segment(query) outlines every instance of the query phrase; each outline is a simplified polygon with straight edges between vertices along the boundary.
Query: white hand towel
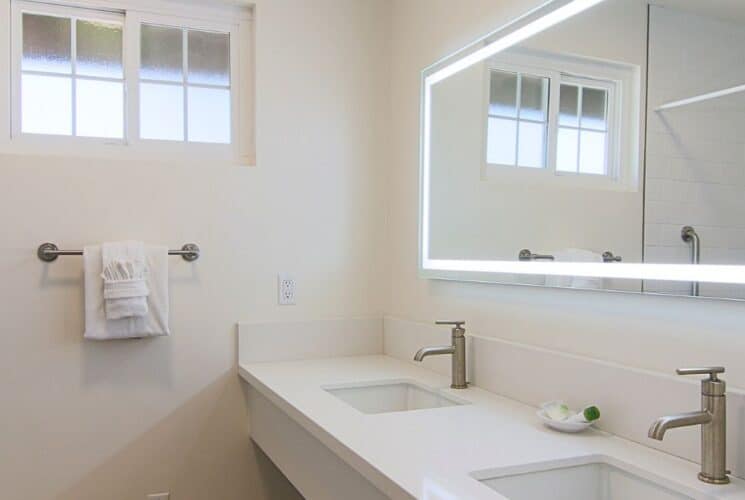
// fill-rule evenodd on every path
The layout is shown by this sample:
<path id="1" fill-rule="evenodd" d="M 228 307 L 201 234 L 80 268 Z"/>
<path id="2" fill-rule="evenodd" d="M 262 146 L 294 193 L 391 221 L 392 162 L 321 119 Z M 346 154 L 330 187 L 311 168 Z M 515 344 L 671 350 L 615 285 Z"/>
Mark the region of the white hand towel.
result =
<path id="1" fill-rule="evenodd" d="M 604 289 L 605 283 L 604 278 L 588 277 L 564 276 L 546 276 L 546 286 L 551 287 L 586 289 Z M 602 263 L 603 259 L 601 255 L 588 250 L 571 248 L 553 253 L 556 262 L 571 262 Z"/>
<path id="2" fill-rule="evenodd" d="M 147 245 L 144 249 L 144 261 L 149 271 L 145 280 L 150 293 L 147 298 L 148 314 L 140 317 L 131 317 L 107 320 L 105 311 L 104 282 L 101 276 L 103 268 L 102 246 L 89 246 L 84 248 L 85 313 L 86 319 L 85 338 L 99 340 L 135 338 L 169 335 L 168 252 L 167 247 Z"/>
<path id="3" fill-rule="evenodd" d="M 101 276 L 104 280 L 104 293 L 106 318 L 110 320 L 131 317 L 142 317 L 148 313 L 147 298 L 149 291 L 146 281 L 147 269 L 145 258 L 144 244 L 142 242 L 129 241 L 117 243 L 103 243 L 102 248 L 102 261 L 103 271 Z"/>

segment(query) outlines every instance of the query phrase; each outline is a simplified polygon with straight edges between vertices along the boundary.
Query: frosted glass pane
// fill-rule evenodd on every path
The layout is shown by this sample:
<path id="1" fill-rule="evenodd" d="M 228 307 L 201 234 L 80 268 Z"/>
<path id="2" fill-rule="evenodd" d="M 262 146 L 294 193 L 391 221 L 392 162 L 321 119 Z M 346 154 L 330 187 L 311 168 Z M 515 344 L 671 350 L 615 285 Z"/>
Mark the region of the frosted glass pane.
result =
<path id="1" fill-rule="evenodd" d="M 123 78 L 122 61 L 122 25 L 92 21 L 78 20 L 76 28 L 76 72 L 80 75 L 114 78 Z"/>
<path id="2" fill-rule="evenodd" d="M 569 85 L 560 85 L 560 106 L 559 125 L 566 126 L 579 127 L 578 112 L 579 89 L 577 86 Z"/>
<path id="3" fill-rule="evenodd" d="M 586 174 L 597 174 L 602 175 L 606 174 L 606 133 L 601 132 L 583 131 L 581 133 L 579 172 Z"/>
<path id="4" fill-rule="evenodd" d="M 548 78 L 524 76 L 521 79 L 521 103 L 520 118 L 537 121 L 545 121 L 547 112 L 548 102 Z"/>
<path id="5" fill-rule="evenodd" d="M 230 42 L 228 34 L 198 31 L 188 31 L 188 78 L 190 83 L 230 86 Z"/>
<path id="6" fill-rule="evenodd" d="M 180 29 L 142 24 L 141 29 L 141 61 L 140 76 L 144 79 L 175 81 L 183 81 L 183 31 Z"/>
<path id="7" fill-rule="evenodd" d="M 498 116 L 511 117 L 517 117 L 517 75 L 513 73 L 509 73 L 500 71 L 491 71 L 490 84 L 490 107 L 489 114 Z"/>
<path id="8" fill-rule="evenodd" d="M 518 165 L 522 167 L 539 168 L 544 168 L 545 152 L 545 138 L 546 130 L 544 124 L 539 124 L 527 122 L 520 122 L 519 129 Z"/>
<path id="9" fill-rule="evenodd" d="M 226 143 L 231 143 L 231 118 L 230 91 L 225 89 L 202 88 L 188 87 L 188 138 L 189 142 Z"/>
<path id="10" fill-rule="evenodd" d="M 560 128 L 558 132 L 557 153 L 557 170 L 563 172 L 577 172 L 578 156 L 578 130 L 574 129 L 568 129 Z"/>
<path id="11" fill-rule="evenodd" d="M 123 113 L 124 101 L 123 83 L 93 80 L 77 79 L 76 84 L 77 97 L 76 102 L 76 136 L 123 139 L 124 135 L 123 129 L 124 123 Z"/>
<path id="12" fill-rule="evenodd" d="M 30 14 L 23 14 L 23 51 L 22 70 L 62 73 L 71 73 L 71 21 L 67 18 Z"/>
<path id="13" fill-rule="evenodd" d="M 22 105 L 21 119 L 23 133 L 63 135 L 72 135 L 72 87 L 71 78 L 23 74 L 21 83 Z"/>
<path id="14" fill-rule="evenodd" d="M 141 83 L 140 88 L 140 137 L 144 139 L 184 141 L 184 114 L 183 87 L 176 85 L 145 83 Z"/>
<path id="15" fill-rule="evenodd" d="M 517 122 L 514 120 L 494 118 L 489 119 L 487 138 L 487 162 L 491 164 L 508 165 L 515 165 L 516 161 Z"/>
<path id="16" fill-rule="evenodd" d="M 606 119 L 606 111 L 607 91 L 600 89 L 583 88 L 582 113 L 582 128 L 590 128 L 596 130 L 607 130 Z"/>

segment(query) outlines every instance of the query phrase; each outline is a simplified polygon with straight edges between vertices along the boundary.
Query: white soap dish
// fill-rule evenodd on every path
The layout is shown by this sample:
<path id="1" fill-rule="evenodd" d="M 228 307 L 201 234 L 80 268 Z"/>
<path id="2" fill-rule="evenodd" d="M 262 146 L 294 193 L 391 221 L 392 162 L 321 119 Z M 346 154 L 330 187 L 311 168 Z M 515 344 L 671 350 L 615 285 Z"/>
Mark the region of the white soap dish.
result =
<path id="1" fill-rule="evenodd" d="M 556 405 L 560 404 L 564 407 L 564 411 L 567 411 L 566 405 L 561 401 L 551 401 L 541 405 L 541 409 L 536 412 L 536 415 L 549 427 L 560 432 L 581 432 L 589 427 L 592 427 L 593 422 L 583 422 L 575 420 L 556 420 L 550 417 L 547 408 L 550 409 Z"/>
<path id="2" fill-rule="evenodd" d="M 554 420 L 549 417 L 544 409 L 540 409 L 535 414 L 543 421 L 546 426 L 558 431 L 568 433 L 577 433 L 585 430 L 593 425 L 593 422 L 577 422 Z"/>

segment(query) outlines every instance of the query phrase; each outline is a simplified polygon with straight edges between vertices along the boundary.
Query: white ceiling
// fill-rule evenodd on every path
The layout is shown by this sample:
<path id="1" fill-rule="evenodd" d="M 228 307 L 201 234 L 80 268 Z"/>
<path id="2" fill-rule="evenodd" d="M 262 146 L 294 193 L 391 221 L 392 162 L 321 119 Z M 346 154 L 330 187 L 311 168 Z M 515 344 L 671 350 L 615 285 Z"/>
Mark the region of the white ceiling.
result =
<path id="1" fill-rule="evenodd" d="M 709 17 L 721 19 L 727 21 L 738 23 L 745 23 L 745 0 L 650 0 L 651 4 L 676 8 Z"/>

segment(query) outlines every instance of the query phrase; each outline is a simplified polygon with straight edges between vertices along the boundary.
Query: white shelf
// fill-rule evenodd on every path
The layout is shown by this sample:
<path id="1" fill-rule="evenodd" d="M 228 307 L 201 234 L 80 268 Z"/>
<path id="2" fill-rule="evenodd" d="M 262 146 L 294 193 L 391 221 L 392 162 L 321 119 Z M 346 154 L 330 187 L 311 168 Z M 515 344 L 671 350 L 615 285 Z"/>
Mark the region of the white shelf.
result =
<path id="1" fill-rule="evenodd" d="M 662 111 L 702 102 L 734 94 L 745 92 L 745 85 L 739 85 L 737 86 L 703 94 L 689 98 L 671 102 L 663 105 L 656 108 L 656 111 Z"/>

